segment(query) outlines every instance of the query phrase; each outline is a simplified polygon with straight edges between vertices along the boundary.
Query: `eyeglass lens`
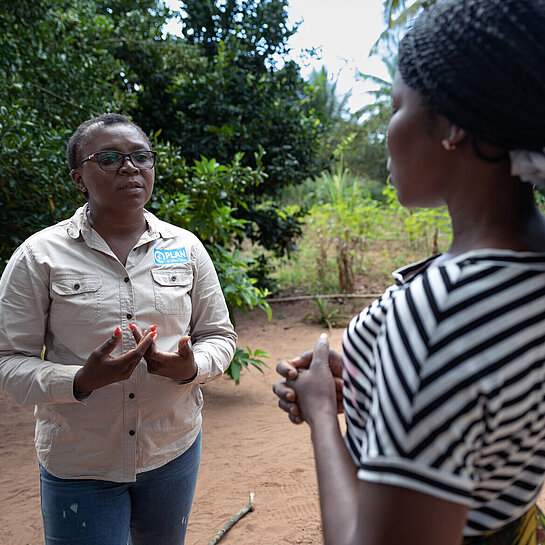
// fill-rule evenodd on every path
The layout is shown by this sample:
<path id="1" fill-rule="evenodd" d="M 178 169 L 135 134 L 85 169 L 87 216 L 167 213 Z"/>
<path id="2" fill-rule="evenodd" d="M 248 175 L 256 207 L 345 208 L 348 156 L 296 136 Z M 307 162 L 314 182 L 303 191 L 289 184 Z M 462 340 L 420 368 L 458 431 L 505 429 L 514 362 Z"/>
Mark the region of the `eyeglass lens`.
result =
<path id="1" fill-rule="evenodd" d="M 101 168 L 106 171 L 116 171 L 123 166 L 126 157 L 128 157 L 135 167 L 143 169 L 152 169 L 155 163 L 155 154 L 150 151 L 138 151 L 127 154 L 123 154 L 119 152 L 109 151 L 101 152 L 95 154 L 98 163 Z"/>

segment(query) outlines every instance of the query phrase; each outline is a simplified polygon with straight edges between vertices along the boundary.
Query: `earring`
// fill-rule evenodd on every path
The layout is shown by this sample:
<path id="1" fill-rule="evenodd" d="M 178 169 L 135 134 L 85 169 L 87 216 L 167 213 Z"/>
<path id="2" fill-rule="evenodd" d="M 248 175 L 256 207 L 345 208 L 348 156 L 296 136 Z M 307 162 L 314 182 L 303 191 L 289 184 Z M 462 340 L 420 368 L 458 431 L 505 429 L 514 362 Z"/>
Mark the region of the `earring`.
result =
<path id="1" fill-rule="evenodd" d="M 452 151 L 456 150 L 456 145 L 451 143 L 447 138 L 446 138 L 441 141 L 441 143 L 442 147 L 446 150 L 448 151 Z"/>

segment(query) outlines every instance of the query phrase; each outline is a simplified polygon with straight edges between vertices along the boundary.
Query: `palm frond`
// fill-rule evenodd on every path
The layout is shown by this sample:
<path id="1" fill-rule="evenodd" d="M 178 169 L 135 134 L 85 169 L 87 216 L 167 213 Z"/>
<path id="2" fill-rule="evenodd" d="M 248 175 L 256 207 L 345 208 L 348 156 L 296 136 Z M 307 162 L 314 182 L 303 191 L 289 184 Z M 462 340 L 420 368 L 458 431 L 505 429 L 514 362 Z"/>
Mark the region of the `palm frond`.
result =
<path id="1" fill-rule="evenodd" d="M 359 72 L 356 77 L 363 79 L 362 80 L 370 82 L 381 87 L 387 87 L 387 88 L 391 87 L 392 83 L 379 77 L 370 74 L 366 74 Z"/>
<path id="2" fill-rule="evenodd" d="M 405 0 L 384 0 L 384 9 L 383 14 L 385 23 L 390 27 L 391 26 L 394 14 L 401 9 L 405 9 L 405 4 L 406 4 Z"/>
<path id="3" fill-rule="evenodd" d="M 408 27 L 411 21 L 421 10 L 426 8 L 435 3 L 435 0 L 415 0 L 412 4 L 407 7 L 405 0 L 385 0 L 384 5 L 384 19 L 387 26 L 373 45 L 370 51 L 370 55 L 376 54 L 380 45 L 384 43 L 388 43 L 391 39 L 393 35 L 398 36 L 399 32 L 405 31 Z"/>

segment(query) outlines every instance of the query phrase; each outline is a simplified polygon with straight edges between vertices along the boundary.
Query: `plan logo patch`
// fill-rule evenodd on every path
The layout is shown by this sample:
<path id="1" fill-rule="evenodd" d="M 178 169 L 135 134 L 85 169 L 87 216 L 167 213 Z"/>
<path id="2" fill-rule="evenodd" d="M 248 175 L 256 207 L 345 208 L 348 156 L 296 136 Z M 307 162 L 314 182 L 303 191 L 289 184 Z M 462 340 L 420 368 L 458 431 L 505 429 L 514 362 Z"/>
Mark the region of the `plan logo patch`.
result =
<path id="1" fill-rule="evenodd" d="M 154 255 L 155 263 L 160 265 L 167 264 L 177 264 L 190 262 L 189 261 L 186 248 L 179 248 L 181 249 L 164 250 L 154 249 Z"/>

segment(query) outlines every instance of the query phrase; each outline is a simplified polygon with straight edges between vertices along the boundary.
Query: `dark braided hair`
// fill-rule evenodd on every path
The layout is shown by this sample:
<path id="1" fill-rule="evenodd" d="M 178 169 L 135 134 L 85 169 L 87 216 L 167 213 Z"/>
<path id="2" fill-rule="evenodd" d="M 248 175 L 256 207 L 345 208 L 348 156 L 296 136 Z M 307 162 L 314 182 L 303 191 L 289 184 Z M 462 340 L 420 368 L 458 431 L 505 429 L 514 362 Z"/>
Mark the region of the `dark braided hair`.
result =
<path id="1" fill-rule="evenodd" d="M 80 160 L 79 153 L 85 142 L 91 128 L 97 125 L 102 125 L 106 126 L 118 124 L 130 125 L 139 131 L 151 149 L 151 144 L 148 137 L 140 127 L 124 115 L 115 113 L 107 113 L 86 121 L 79 126 L 69 140 L 67 147 L 67 155 L 68 165 L 70 170 L 75 169 Z"/>
<path id="2" fill-rule="evenodd" d="M 440 0 L 419 16 L 400 44 L 398 68 L 406 84 L 420 92 L 436 111 L 466 131 L 474 139 L 506 149 L 543 150 L 545 142 L 545 0 Z"/>

